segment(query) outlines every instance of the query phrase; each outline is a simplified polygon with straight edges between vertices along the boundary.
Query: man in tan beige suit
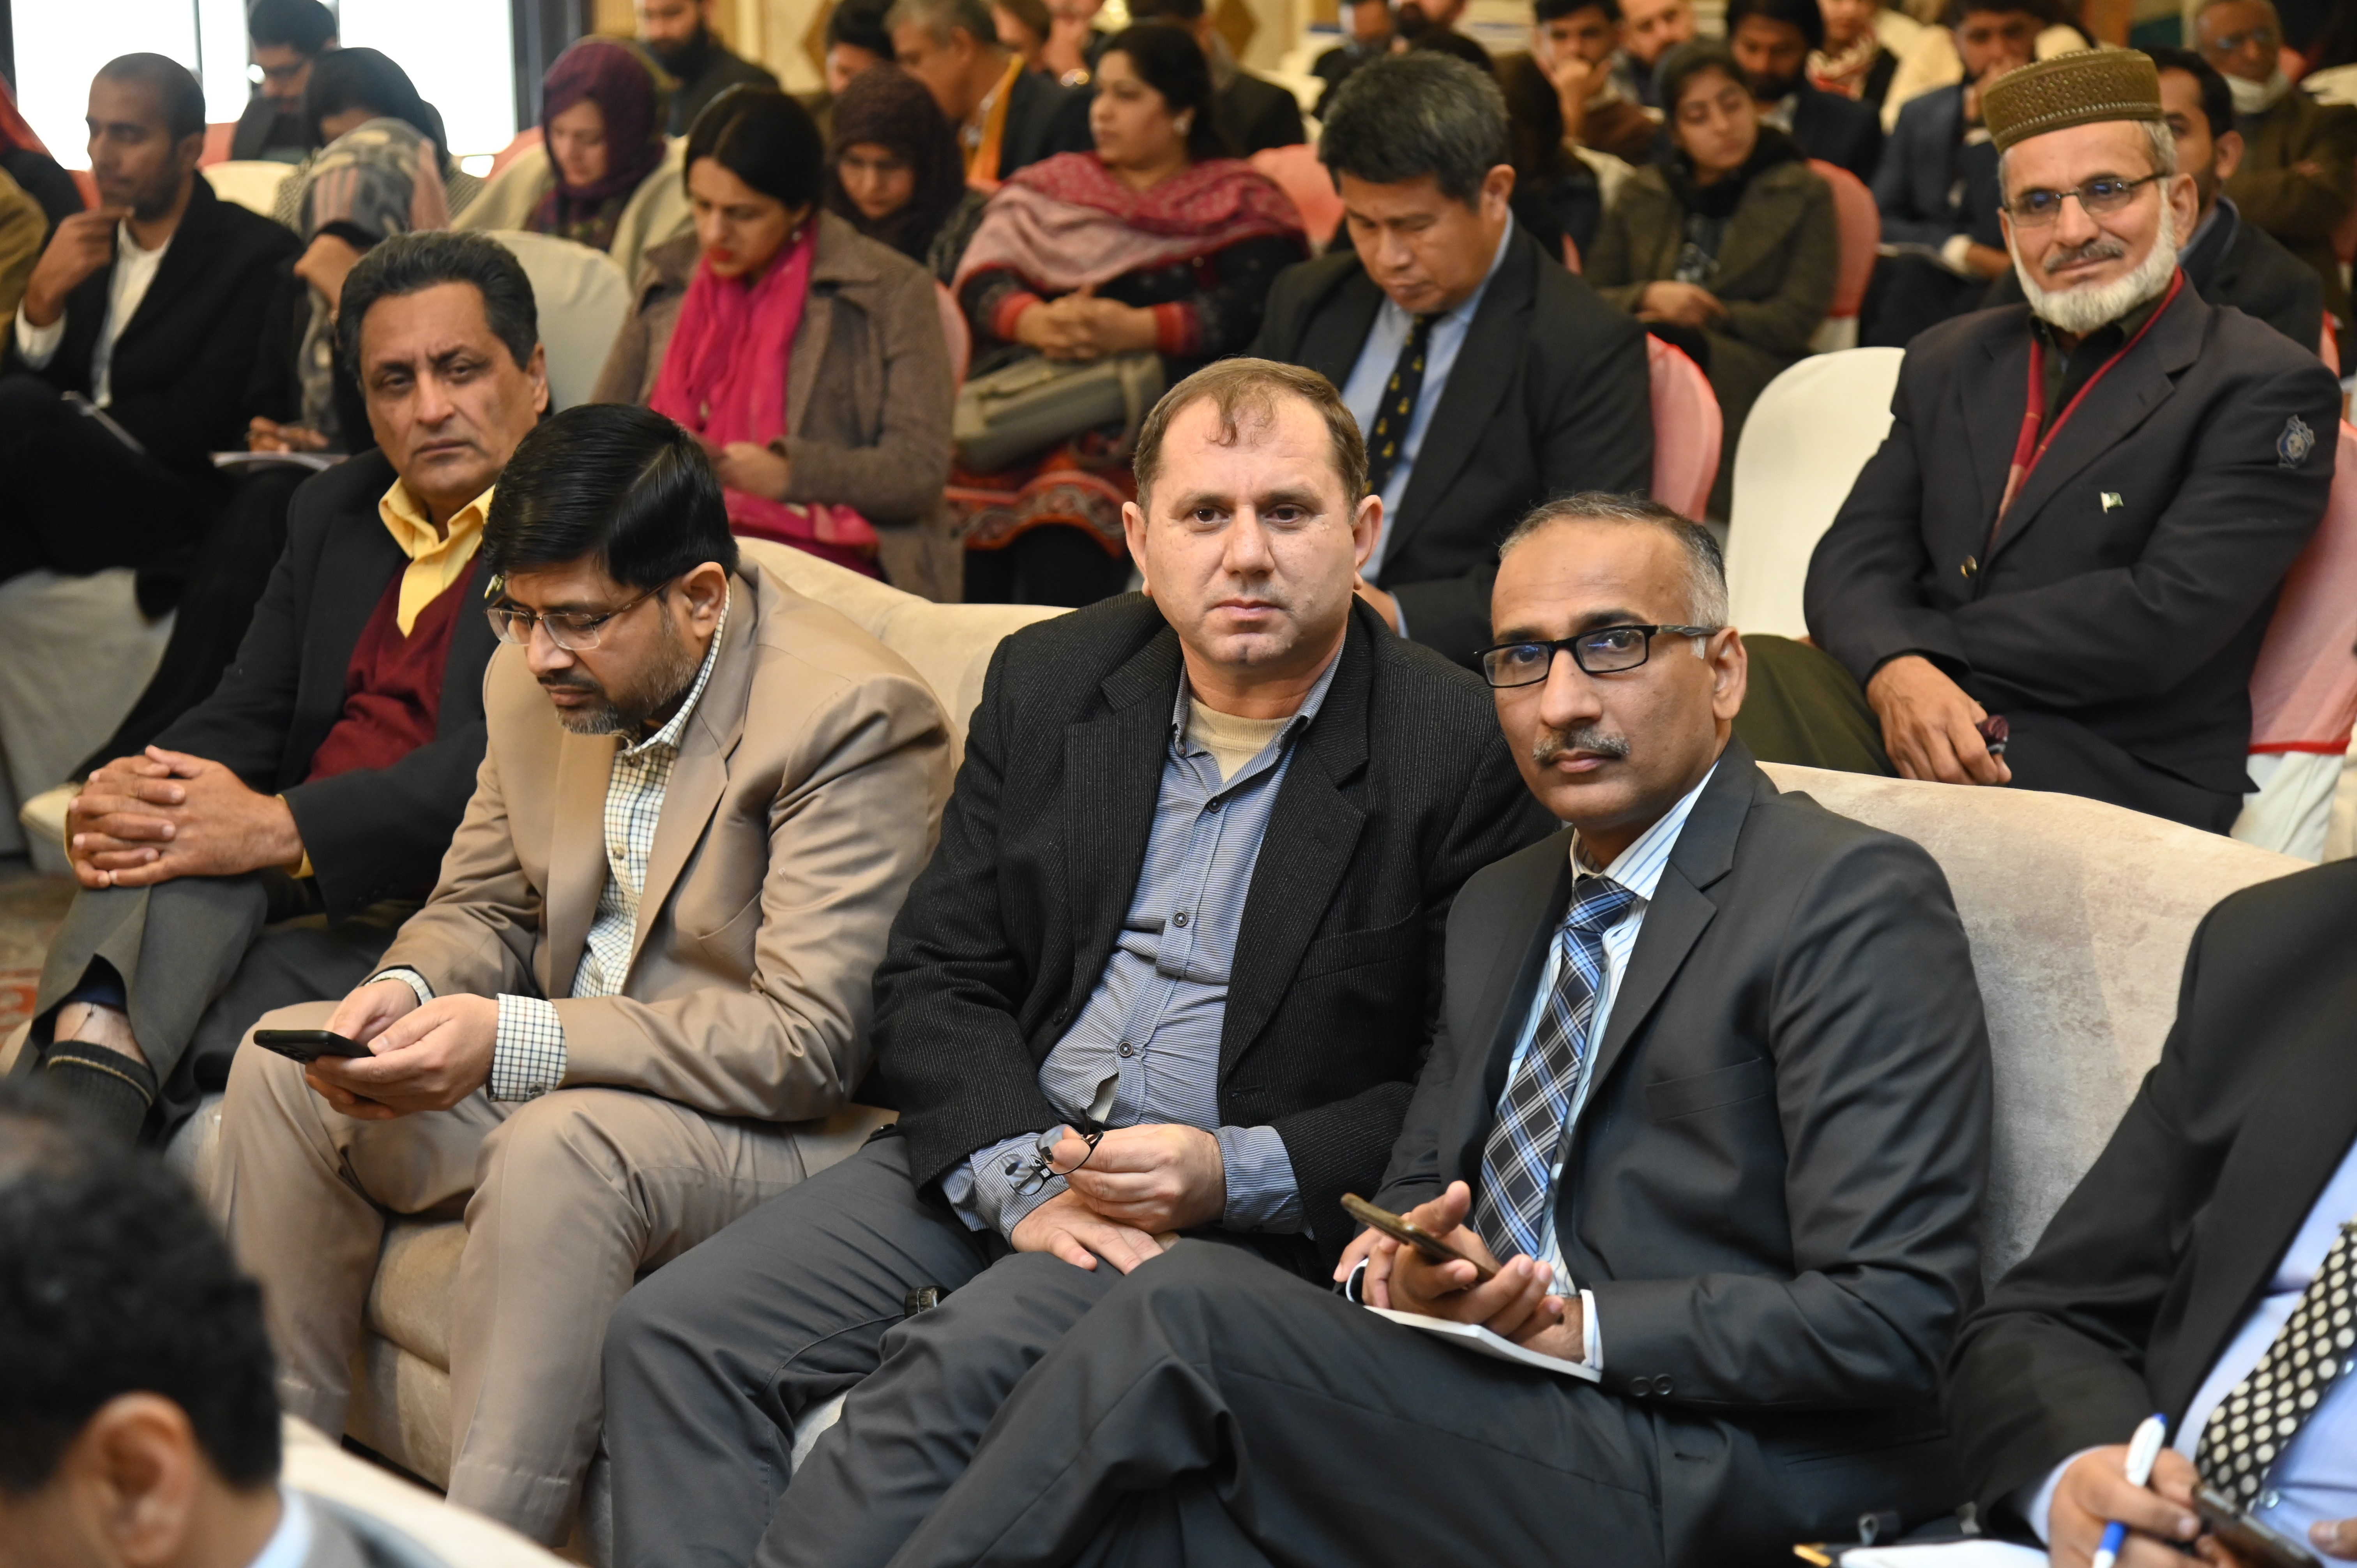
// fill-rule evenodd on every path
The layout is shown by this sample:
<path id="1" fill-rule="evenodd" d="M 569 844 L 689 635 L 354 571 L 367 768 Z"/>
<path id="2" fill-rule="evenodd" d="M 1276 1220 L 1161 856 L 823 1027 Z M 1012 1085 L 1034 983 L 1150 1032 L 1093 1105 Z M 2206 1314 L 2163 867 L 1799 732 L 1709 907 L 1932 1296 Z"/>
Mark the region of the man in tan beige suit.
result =
<path id="1" fill-rule="evenodd" d="M 948 732 L 931 693 L 905 663 L 846 619 L 737 558 L 717 480 L 692 436 L 645 409 L 591 404 L 554 416 L 523 443 L 504 474 L 483 535 L 502 649 L 484 679 L 489 743 L 475 794 L 428 903 L 401 929 L 377 974 L 333 1008 L 268 1015 L 265 1027 L 321 1024 L 371 1052 L 303 1067 L 247 1042 L 231 1073 L 215 1200 L 242 1262 L 263 1281 L 283 1404 L 327 1432 L 343 1430 L 353 1352 L 387 1215 L 466 1203 L 467 1240 L 450 1316 L 451 1498 L 552 1543 L 559 1539 L 602 1423 L 598 1349 L 609 1311 L 633 1282 L 805 1175 L 794 1127 L 843 1106 L 869 1062 L 870 981 L 893 916 L 931 848 L 949 780 Z"/>

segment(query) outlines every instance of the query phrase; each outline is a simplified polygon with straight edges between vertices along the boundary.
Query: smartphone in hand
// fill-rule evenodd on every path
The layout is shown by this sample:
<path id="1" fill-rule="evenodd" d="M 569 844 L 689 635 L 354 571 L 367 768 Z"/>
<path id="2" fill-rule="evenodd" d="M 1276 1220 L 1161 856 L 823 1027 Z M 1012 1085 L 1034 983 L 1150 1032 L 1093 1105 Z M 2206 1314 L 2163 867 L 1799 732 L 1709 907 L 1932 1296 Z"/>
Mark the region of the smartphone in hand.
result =
<path id="1" fill-rule="evenodd" d="M 2201 1486 L 2195 1493 L 2196 1513 L 2241 1562 L 2261 1568 L 2323 1568 L 2319 1558 L 2303 1545 L 2244 1511 L 2236 1502 L 2209 1486 Z"/>
<path id="2" fill-rule="evenodd" d="M 1485 1283 L 1496 1277 L 1498 1270 L 1475 1259 L 1412 1221 L 1351 1194 L 1345 1194 L 1341 1200 L 1345 1211 L 1355 1219 L 1412 1247 L 1433 1262 L 1463 1262 L 1475 1269 L 1477 1283 Z"/>
<path id="3" fill-rule="evenodd" d="M 257 1029 L 253 1036 L 256 1045 L 307 1066 L 323 1057 L 361 1058 L 371 1055 L 369 1047 L 326 1029 Z"/>

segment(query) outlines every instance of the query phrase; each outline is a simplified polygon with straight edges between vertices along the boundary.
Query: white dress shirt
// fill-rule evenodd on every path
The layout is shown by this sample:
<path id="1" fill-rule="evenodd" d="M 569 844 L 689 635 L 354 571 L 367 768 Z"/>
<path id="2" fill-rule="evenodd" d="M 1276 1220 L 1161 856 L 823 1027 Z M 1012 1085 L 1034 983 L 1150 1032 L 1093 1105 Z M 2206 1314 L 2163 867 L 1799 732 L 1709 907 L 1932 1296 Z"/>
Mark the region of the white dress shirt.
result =
<path id="1" fill-rule="evenodd" d="M 1370 582 L 1377 582 L 1394 533 L 1394 520 L 1424 438 L 1440 402 L 1473 319 L 1505 256 L 1516 229 L 1510 217 L 1483 280 L 1469 297 L 1434 321 L 1427 345 L 1425 376 L 1398 456 L 1381 492 L 1383 512 L 1376 542 L 1363 573 Z M 1392 373 L 1414 329 L 1414 317 L 1386 295 L 1340 393 L 1362 433 L 1372 432 Z"/>
<path id="2" fill-rule="evenodd" d="M 1602 875 L 1633 894 L 1633 901 L 1624 917 L 1602 934 L 1607 971 L 1596 1001 L 1586 1039 L 1587 1068 L 1581 1072 L 1548 1185 L 1549 1197 L 1538 1228 L 1547 1241 L 1546 1262 L 1558 1290 L 1572 1279 L 1561 1253 L 1555 1209 L 1562 1176 L 1561 1155 L 1571 1145 L 1571 1133 L 1583 1110 L 1593 1079 L 1592 1063 L 1609 1026 L 1610 1011 L 1655 890 L 1694 805 L 1716 771 L 1716 763 L 1701 780 L 1600 872 L 1587 865 L 1577 834 L 1571 848 L 1574 901 L 1580 896 L 1579 883 Z M 1561 942 L 1550 941 L 1546 961 L 1535 986 L 1505 1075 L 1509 1088 L 1548 1010 L 1562 962 Z M 1601 1370 L 1601 1335 L 1592 1293 L 1581 1288 L 1586 1363 Z M 1501 1096 L 1496 1114 L 1502 1119 L 1508 1110 Z"/>
<path id="3" fill-rule="evenodd" d="M 2260 1294 L 2208 1373 L 2171 1438 L 2171 1447 L 2193 1459 L 2211 1415 L 2229 1392 L 2247 1377 L 2277 1337 L 2330 1251 L 2342 1224 L 2357 1217 L 2357 1143 L 2353 1143 L 2305 1219 Z M 2297 1541 L 2305 1541 L 2310 1524 L 2357 1517 L 2357 1373 L 2334 1380 L 2273 1467 L 2252 1512 L 2266 1524 Z M 2021 1510 L 2041 1541 L 2049 1541 L 2051 1502 L 2063 1472 L 2088 1450 L 2082 1450 L 2050 1471 Z"/>
<path id="4" fill-rule="evenodd" d="M 614 753 L 602 817 L 608 871 L 569 992 L 570 998 L 616 996 L 627 979 L 648 865 L 669 781 L 685 729 L 706 687 L 725 636 L 729 603 L 726 599 L 694 682 L 671 719 L 652 736 Z M 568 1059 L 562 1021 L 552 1002 L 541 997 L 500 994 L 493 1059 L 485 1090 L 493 1101 L 514 1101 L 534 1099 L 561 1086 Z M 422 1004 L 433 998 L 430 984 L 420 972 L 394 966 L 373 978 L 404 980 L 417 993 Z"/>
<path id="5" fill-rule="evenodd" d="M 102 409 L 112 403 L 111 363 L 114 345 L 144 299 L 170 245 L 171 236 L 151 252 L 137 246 L 126 221 L 117 223 L 115 261 L 109 284 L 107 309 L 94 348 L 91 370 L 91 403 Z M 46 328 L 32 327 L 20 306 L 15 319 L 16 346 L 19 359 L 31 370 L 45 369 L 63 340 L 68 317 L 65 312 Z"/>

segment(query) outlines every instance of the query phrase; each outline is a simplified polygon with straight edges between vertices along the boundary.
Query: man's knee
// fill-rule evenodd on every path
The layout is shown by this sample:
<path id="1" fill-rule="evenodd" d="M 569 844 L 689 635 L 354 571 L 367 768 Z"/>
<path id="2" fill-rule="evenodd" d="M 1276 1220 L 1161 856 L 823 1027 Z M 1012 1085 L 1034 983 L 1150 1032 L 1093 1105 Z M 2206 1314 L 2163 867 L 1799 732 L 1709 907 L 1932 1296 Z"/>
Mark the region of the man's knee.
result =
<path id="1" fill-rule="evenodd" d="M 291 1104 L 296 1094 L 309 1096 L 312 1092 L 304 1078 L 304 1065 L 254 1044 L 253 1036 L 258 1030 L 324 1028 L 334 1014 L 335 1003 L 305 1003 L 264 1013 L 246 1032 L 231 1062 L 223 1112 L 225 1133 L 236 1123 L 232 1121 L 265 1103 Z"/>

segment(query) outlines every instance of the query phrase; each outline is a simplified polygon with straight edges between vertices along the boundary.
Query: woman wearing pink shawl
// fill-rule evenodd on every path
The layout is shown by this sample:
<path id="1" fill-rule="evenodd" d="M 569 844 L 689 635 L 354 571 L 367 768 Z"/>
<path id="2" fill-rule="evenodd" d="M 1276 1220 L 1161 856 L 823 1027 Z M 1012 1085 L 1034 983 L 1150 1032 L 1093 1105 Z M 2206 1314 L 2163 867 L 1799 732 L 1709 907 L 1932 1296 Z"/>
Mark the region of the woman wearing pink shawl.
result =
<path id="1" fill-rule="evenodd" d="M 974 334 L 975 374 L 1027 351 L 1074 361 L 1135 350 L 1160 353 L 1169 382 L 1253 341 L 1275 274 L 1308 255 L 1300 216 L 1282 191 L 1243 162 L 1220 156 L 1209 70 L 1193 38 L 1178 27 L 1150 23 L 1118 34 L 1100 59 L 1091 119 L 1096 152 L 1059 156 L 1018 171 L 996 194 L 961 263 L 954 289 Z M 1105 459 L 1103 439 L 1091 435 L 1006 473 L 954 476 L 949 500 L 964 525 L 968 599 L 1080 606 L 1121 591 L 1130 573 L 1120 509 L 1135 492 L 1127 464 Z"/>
<path id="2" fill-rule="evenodd" d="M 644 402 L 697 435 L 713 456 L 735 532 L 783 542 L 941 601 L 958 597 L 960 553 L 941 502 L 948 464 L 952 388 L 937 285 L 923 266 L 866 238 L 822 208 L 824 146 L 806 110 L 777 91 L 740 86 L 716 99 L 695 121 L 685 153 L 685 178 L 696 231 L 646 251 L 637 307 L 613 347 L 592 401 Z"/>

